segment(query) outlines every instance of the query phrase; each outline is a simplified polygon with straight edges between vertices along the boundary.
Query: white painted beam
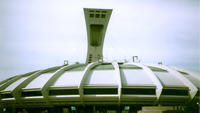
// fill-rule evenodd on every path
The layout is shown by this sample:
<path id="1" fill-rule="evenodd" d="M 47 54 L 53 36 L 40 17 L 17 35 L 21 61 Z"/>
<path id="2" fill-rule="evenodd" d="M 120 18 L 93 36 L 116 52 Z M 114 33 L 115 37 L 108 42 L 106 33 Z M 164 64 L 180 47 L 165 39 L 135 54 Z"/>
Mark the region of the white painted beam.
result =
<path id="1" fill-rule="evenodd" d="M 146 66 L 142 64 L 138 63 L 132 63 L 135 65 L 143 68 L 143 69 L 151 79 L 156 86 L 156 93 L 157 101 L 159 99 L 163 88 L 163 86 L 160 81 L 157 77 L 153 72 L 153 71 Z"/>
<path id="2" fill-rule="evenodd" d="M 100 64 L 101 63 L 95 62 L 91 62 L 93 63 L 88 64 L 86 68 L 84 70 L 82 79 L 79 86 L 79 92 L 81 100 L 82 105 L 84 100 L 83 99 L 84 94 L 83 90 L 85 82 L 92 68 Z"/>
<path id="3" fill-rule="evenodd" d="M 118 98 L 119 100 L 118 101 L 120 105 L 120 100 L 121 102 L 120 98 L 121 99 L 122 92 L 121 94 L 122 83 L 122 79 L 120 78 L 122 78 L 120 73 L 120 69 L 119 66 L 117 62 L 112 62 L 113 67 L 114 67 L 117 78 L 118 84 Z"/>

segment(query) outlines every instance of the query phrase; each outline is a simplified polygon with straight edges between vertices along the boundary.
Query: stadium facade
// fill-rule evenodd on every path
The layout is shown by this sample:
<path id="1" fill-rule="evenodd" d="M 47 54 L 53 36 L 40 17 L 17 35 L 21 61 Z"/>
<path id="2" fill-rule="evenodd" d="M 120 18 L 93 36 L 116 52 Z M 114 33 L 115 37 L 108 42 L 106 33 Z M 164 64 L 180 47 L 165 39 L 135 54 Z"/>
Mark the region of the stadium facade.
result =
<path id="1" fill-rule="evenodd" d="M 39 70 L 21 75 L 15 76 L 0 82 L 0 104 L 1 112 L 10 112 L 17 113 L 21 112 L 28 113 L 138 113 L 136 112 L 144 113 L 148 113 L 150 108 L 154 109 L 161 108 L 166 110 L 169 109 L 182 109 L 183 104 L 193 101 L 198 102 L 199 98 L 200 78 L 200 73 L 173 67 L 161 65 L 162 64 L 145 64 L 133 62 L 103 62 L 103 44 L 107 26 L 112 12 L 112 9 L 92 9 L 84 8 L 88 40 L 88 52 L 86 62 L 85 64 L 67 64 L 60 66 Z M 157 106 L 162 106 L 160 107 L 154 108 Z M 144 111 L 137 111 L 142 109 Z M 145 108 L 144 106 L 150 106 Z"/>

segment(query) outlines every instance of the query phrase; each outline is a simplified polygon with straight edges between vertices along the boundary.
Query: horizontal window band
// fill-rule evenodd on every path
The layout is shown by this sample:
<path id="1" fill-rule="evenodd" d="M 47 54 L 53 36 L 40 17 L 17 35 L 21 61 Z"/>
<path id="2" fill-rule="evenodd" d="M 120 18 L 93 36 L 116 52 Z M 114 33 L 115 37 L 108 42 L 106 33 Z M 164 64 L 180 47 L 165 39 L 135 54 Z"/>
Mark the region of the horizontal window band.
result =
<path id="1" fill-rule="evenodd" d="M 112 103 L 113 102 L 117 104 L 119 103 L 116 103 L 120 101 L 114 101 L 116 100 L 111 101 L 113 100 L 107 101 L 94 101 L 90 100 L 92 101 L 83 101 L 86 103 L 94 102 L 95 104 L 95 102 L 104 103 L 108 102 Z"/>
<path id="2" fill-rule="evenodd" d="M 188 94 L 188 90 L 184 90 L 172 89 L 163 89 L 161 95 L 176 95 L 187 96 Z"/>
<path id="3" fill-rule="evenodd" d="M 79 94 L 79 90 L 77 89 L 56 89 L 58 90 L 54 89 L 56 90 L 51 90 L 49 91 L 49 95 L 78 95 Z"/>
<path id="4" fill-rule="evenodd" d="M 1 94 L 1 98 L 13 98 L 12 94 L 10 93 L 6 94 Z"/>
<path id="5" fill-rule="evenodd" d="M 118 89 L 116 88 L 84 88 L 84 94 L 88 95 L 99 94 L 118 94 Z"/>
<path id="6" fill-rule="evenodd" d="M 122 94 L 126 94 L 139 95 L 155 95 L 156 93 L 155 89 L 143 88 L 122 88 Z"/>
<path id="7" fill-rule="evenodd" d="M 28 91 L 26 92 L 22 92 L 22 97 L 36 96 L 42 96 L 42 95 L 41 91 Z"/>

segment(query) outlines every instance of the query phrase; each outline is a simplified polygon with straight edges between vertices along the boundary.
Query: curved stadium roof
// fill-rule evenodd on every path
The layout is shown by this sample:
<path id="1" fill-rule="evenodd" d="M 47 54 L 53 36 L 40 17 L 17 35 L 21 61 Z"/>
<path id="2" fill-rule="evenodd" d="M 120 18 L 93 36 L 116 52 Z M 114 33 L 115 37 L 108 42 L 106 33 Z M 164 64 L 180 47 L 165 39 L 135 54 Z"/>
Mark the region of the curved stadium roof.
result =
<path id="1" fill-rule="evenodd" d="M 66 65 L 40 70 L 22 75 L 15 76 L 6 80 L 5 80 L 0 83 L 1 97 L 1 102 L 10 104 L 15 102 L 26 103 L 26 105 L 45 105 L 46 101 L 53 104 L 61 103 L 76 104 L 83 104 L 81 103 L 89 104 L 96 103 L 96 104 L 105 102 L 114 104 L 118 103 L 123 104 L 150 104 L 154 103 L 167 104 L 178 104 L 186 102 L 193 99 L 197 99 L 199 94 L 200 82 L 200 73 L 196 72 L 192 72 L 187 70 L 179 69 L 161 65 L 146 65 L 139 63 L 119 63 L 115 62 L 111 63 L 99 63 L 95 63 L 85 64 L 80 64 Z"/>

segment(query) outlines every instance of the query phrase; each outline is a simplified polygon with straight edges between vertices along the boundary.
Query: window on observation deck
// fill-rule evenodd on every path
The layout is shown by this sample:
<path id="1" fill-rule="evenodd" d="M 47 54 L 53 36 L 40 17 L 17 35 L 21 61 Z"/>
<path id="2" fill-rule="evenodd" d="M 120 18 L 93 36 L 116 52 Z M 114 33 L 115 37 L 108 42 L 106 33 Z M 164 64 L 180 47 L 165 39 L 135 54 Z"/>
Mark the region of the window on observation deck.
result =
<path id="1" fill-rule="evenodd" d="M 90 18 L 93 18 L 94 16 L 94 14 L 90 14 Z"/>
<path id="2" fill-rule="evenodd" d="M 101 17 L 104 18 L 107 16 L 105 14 L 101 14 Z"/>
<path id="3" fill-rule="evenodd" d="M 100 14 L 96 14 L 95 16 L 96 18 L 100 18 Z"/>

